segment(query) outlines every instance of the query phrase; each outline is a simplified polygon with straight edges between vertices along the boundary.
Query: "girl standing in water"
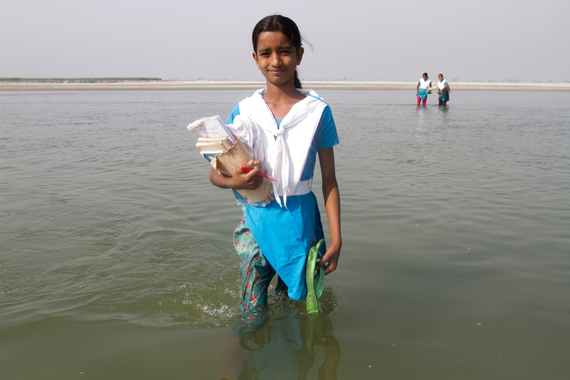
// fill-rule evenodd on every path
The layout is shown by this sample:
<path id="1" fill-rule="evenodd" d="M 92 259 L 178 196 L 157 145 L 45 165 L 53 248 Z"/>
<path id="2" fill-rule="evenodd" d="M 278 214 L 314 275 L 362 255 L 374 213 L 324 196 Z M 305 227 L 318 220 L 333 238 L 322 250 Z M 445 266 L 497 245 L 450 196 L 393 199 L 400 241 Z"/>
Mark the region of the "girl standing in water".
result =
<path id="1" fill-rule="evenodd" d="M 211 169 L 210 180 L 217 187 L 237 189 L 255 189 L 261 182 L 260 172 L 278 179 L 272 182 L 275 199 L 265 207 L 244 206 L 244 216 L 234 232 L 234 244 L 241 258 L 242 296 L 240 314 L 249 319 L 266 313 L 267 308 L 267 292 L 270 281 L 278 273 L 279 279 L 276 291 L 288 290 L 289 297 L 298 300 L 306 298 L 305 264 L 310 246 L 324 237 L 316 198 L 311 188 L 315 162 L 318 155 L 322 173 L 322 188 L 330 230 L 330 245 L 317 265 L 317 269 L 325 265 L 327 275 L 337 268 L 341 248 L 340 213 L 340 197 L 336 178 L 333 146 L 339 142 L 333 117 L 330 108 L 314 91 L 302 89 L 296 69 L 301 62 L 304 52 L 301 35 L 297 26 L 290 18 L 274 14 L 259 21 L 252 33 L 253 59 L 266 80 L 266 87 L 243 100 L 234 108 L 226 122 L 233 125 L 239 135 L 241 126 L 250 126 L 246 134 L 256 136 L 250 148 L 260 160 L 248 162 L 249 172 L 238 169 L 230 179 Z"/>
<path id="2" fill-rule="evenodd" d="M 442 104 L 444 107 L 449 100 L 449 95 L 450 87 L 447 81 L 444 80 L 443 74 L 439 74 L 438 77 L 439 81 L 437 85 L 438 86 L 439 102 L 440 107 Z"/>
<path id="3" fill-rule="evenodd" d="M 424 73 L 418 82 L 416 92 L 417 90 L 417 105 L 419 106 L 422 101 L 424 106 L 426 105 L 428 93 L 432 93 L 430 92 L 431 86 L 431 81 L 429 78 L 427 73 Z"/>

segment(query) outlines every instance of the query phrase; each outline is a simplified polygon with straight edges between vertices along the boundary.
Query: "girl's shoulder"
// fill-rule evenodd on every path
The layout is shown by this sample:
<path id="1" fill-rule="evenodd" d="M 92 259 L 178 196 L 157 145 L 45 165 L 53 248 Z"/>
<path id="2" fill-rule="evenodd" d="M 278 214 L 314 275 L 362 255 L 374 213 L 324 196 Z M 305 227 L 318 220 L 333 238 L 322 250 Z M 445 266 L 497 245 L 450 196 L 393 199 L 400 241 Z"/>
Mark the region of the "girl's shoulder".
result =
<path id="1" fill-rule="evenodd" d="M 233 122 L 236 116 L 240 115 L 240 111 L 239 102 L 233 109 L 229 115 L 226 120 L 226 124 L 233 124 Z"/>
<path id="2" fill-rule="evenodd" d="M 240 105 L 241 103 L 250 99 L 258 94 L 262 93 L 262 88 L 261 90 L 257 90 L 252 94 L 244 98 L 237 104 L 236 105 L 231 112 L 226 121 L 226 124 L 232 124 L 235 117 L 241 114 Z"/>
<path id="3" fill-rule="evenodd" d="M 317 129 L 315 133 L 314 139 L 316 143 L 317 149 L 326 148 L 339 144 L 339 140 L 336 125 L 330 107 L 327 105 L 324 109 L 321 116 Z"/>

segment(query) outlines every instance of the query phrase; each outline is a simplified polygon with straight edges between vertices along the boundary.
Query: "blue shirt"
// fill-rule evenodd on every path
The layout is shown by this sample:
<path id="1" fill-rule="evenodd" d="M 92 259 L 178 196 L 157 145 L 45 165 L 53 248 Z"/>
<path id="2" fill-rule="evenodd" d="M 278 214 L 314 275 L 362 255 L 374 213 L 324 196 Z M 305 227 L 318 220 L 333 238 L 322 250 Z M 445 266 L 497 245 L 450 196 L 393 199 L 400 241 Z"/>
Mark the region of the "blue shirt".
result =
<path id="1" fill-rule="evenodd" d="M 288 196 L 286 208 L 279 205 L 275 200 L 265 207 L 246 207 L 246 222 L 258 244 L 263 254 L 288 287 L 288 295 L 293 299 L 299 300 L 306 298 L 307 293 L 305 275 L 305 269 L 307 254 L 313 243 L 313 237 L 317 241 L 324 238 L 321 220 L 316 197 L 312 191 L 304 195 Z M 311 144 L 302 174 L 301 180 L 307 180 L 313 177 L 314 169 L 318 150 L 331 147 L 339 143 L 336 127 L 330 108 L 326 106 L 322 114 Z M 240 112 L 238 103 L 227 119 L 226 124 L 232 124 L 234 119 Z M 323 244 L 321 249 L 324 253 L 327 249 Z M 276 120 L 279 128 L 281 120 Z"/>

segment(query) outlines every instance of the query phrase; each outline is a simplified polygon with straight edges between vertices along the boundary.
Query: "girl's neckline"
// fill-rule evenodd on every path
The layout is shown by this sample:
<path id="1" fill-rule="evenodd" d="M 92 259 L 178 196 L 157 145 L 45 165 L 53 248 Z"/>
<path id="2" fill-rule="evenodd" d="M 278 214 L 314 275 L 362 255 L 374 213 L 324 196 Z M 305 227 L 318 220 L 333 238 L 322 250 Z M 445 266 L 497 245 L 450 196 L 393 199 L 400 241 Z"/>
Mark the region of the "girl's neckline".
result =
<path id="1" fill-rule="evenodd" d="M 271 107 L 267 101 L 264 96 L 263 90 L 260 94 L 263 100 L 267 106 L 275 120 L 281 120 L 281 121 L 286 118 L 288 114 L 290 114 L 293 109 L 300 103 L 301 103 L 306 100 L 309 96 L 308 94 L 301 93 L 304 97 L 300 99 L 291 105 L 291 106 L 283 116 L 284 117 L 278 118 L 276 117 L 274 111 Z"/>

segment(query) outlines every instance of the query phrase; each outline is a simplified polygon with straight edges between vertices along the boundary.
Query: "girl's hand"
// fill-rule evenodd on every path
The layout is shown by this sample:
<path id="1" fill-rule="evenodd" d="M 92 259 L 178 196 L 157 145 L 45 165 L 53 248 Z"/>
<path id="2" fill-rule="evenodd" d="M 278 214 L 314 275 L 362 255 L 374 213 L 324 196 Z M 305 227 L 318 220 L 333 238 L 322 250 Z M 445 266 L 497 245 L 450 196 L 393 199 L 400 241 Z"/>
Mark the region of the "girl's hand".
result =
<path id="1" fill-rule="evenodd" d="M 243 171 L 239 168 L 237 168 L 233 176 L 229 179 L 227 183 L 228 187 L 235 189 L 246 189 L 253 190 L 260 186 L 264 178 L 258 175 L 258 173 L 261 173 L 261 161 L 259 160 L 255 161 L 251 160 L 247 164 L 242 166 L 251 170 L 250 172 Z"/>
<path id="2" fill-rule="evenodd" d="M 326 252 L 322 259 L 318 262 L 316 266 L 316 270 L 318 270 L 327 263 L 329 264 L 325 266 L 325 276 L 337 269 L 340 252 L 340 247 L 331 246 Z"/>

